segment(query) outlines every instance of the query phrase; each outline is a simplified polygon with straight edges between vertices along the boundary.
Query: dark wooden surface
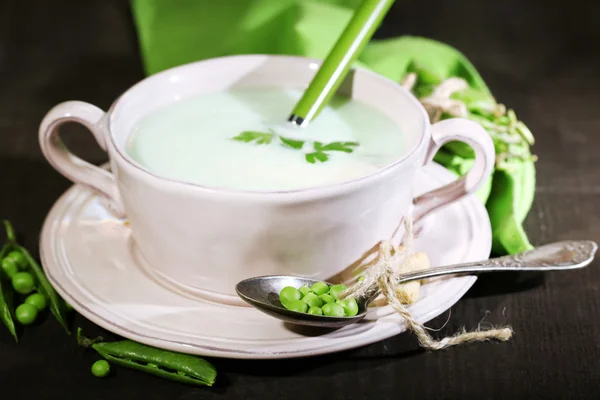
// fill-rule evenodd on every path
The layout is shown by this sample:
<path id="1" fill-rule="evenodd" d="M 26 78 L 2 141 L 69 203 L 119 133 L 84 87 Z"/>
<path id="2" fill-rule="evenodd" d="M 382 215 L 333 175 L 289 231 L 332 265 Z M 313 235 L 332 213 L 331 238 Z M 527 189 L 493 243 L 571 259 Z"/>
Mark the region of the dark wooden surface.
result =
<path id="1" fill-rule="evenodd" d="M 17 346 L 2 326 L 0 330 L 0 398 L 37 399 L 238 399 L 300 399 L 317 398 L 338 399 L 383 398 L 406 399 L 600 399 L 600 265 L 596 261 L 589 269 L 570 273 L 555 273 L 532 285 L 517 284 L 502 276 L 485 277 L 452 310 L 450 321 L 437 335 L 451 334 L 463 325 L 472 329 L 487 314 L 486 323 L 513 325 L 516 334 L 511 342 L 500 344 L 474 344 L 435 353 L 422 352 L 411 335 L 405 334 L 356 350 L 320 358 L 272 362 L 215 360 L 220 377 L 215 388 L 191 388 L 120 368 L 112 378 L 100 381 L 88 372 L 96 356 L 77 347 L 73 337 L 67 337 L 52 318 L 24 330 Z M 462 50 L 475 64 L 499 100 L 515 109 L 537 137 L 535 151 L 539 156 L 536 201 L 525 226 L 535 244 L 564 239 L 600 239 L 600 25 L 597 20 L 600 10 L 595 1 L 541 2 L 530 0 L 508 0 L 500 3 L 475 0 L 398 1 L 379 35 L 417 34 L 442 40 Z M 0 215 L 13 221 L 27 246 L 36 251 L 41 224 L 52 203 L 71 185 L 43 160 L 37 142 L 37 127 L 45 112 L 56 103 L 73 99 L 86 100 L 106 109 L 117 95 L 143 77 L 134 30 L 126 1 L 1 0 L 0 5 Z M 67 133 L 68 144 L 79 154 L 97 163 L 106 159 L 86 132 L 73 126 Z M 78 315 L 74 324 L 85 327 L 89 334 L 105 333 Z M 444 325 L 446 314 L 428 324 L 433 328 Z"/>

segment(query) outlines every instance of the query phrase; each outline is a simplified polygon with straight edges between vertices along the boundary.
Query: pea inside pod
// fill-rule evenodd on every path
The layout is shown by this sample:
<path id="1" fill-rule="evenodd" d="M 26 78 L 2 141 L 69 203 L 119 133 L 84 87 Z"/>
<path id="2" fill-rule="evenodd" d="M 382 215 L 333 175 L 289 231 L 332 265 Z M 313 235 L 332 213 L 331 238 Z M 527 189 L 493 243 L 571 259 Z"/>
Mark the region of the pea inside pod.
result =
<path id="1" fill-rule="evenodd" d="M 25 299 L 25 303 L 33 306 L 39 311 L 41 311 L 45 309 L 47 305 L 47 301 L 45 297 L 45 296 L 40 293 L 35 293 L 30 295 Z"/>
<path id="2" fill-rule="evenodd" d="M 28 263 L 26 259 L 22 253 L 16 250 L 14 250 L 7 254 L 8 255 L 4 258 L 8 260 L 9 260 L 13 263 L 19 268 L 21 269 L 25 269 L 27 267 Z"/>
<path id="3" fill-rule="evenodd" d="M 8 278 L 12 278 L 13 276 L 19 272 L 19 268 L 12 258 L 4 257 L 1 262 L 1 266 L 3 271 Z"/>
<path id="4" fill-rule="evenodd" d="M 16 318 L 20 324 L 25 325 L 29 325 L 33 323 L 37 317 L 39 311 L 35 307 L 29 304 L 22 304 L 17 307 L 15 312 Z"/>
<path id="5" fill-rule="evenodd" d="M 34 290 L 35 286 L 35 281 L 33 275 L 28 272 L 17 272 L 12 278 L 12 285 L 15 291 L 21 294 L 25 295 L 30 293 Z"/>

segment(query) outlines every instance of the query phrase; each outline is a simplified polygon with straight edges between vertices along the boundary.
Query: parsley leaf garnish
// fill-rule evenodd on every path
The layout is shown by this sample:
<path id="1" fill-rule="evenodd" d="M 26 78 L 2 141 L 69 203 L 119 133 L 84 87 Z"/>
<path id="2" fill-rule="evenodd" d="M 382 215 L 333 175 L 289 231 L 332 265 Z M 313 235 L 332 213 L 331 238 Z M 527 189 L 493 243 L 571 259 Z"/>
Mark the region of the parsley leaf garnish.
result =
<path id="1" fill-rule="evenodd" d="M 353 152 L 354 148 L 360 144 L 356 142 L 333 142 L 328 144 L 324 144 L 320 142 L 314 142 L 313 145 L 314 152 L 306 154 L 305 157 L 306 161 L 313 164 L 317 161 L 324 162 L 328 160 L 330 156 L 325 152 L 330 151 L 337 151 L 349 153 Z"/>
<path id="2" fill-rule="evenodd" d="M 289 147 L 295 149 L 302 149 L 302 146 L 303 148 L 305 142 L 300 140 L 295 140 L 279 136 L 280 141 L 282 142 L 284 146 Z"/>
<path id="3" fill-rule="evenodd" d="M 315 164 L 317 160 L 318 161 L 323 162 L 328 161 L 329 157 L 326 153 L 317 151 L 318 152 L 309 153 L 305 154 L 305 158 L 308 163 Z"/>
<path id="4" fill-rule="evenodd" d="M 255 131 L 245 131 L 232 138 L 234 140 L 248 143 L 253 141 L 260 145 L 265 144 L 270 144 L 274 136 L 274 133 L 266 133 Z"/>
<path id="5" fill-rule="evenodd" d="M 234 137 L 233 140 L 248 143 L 253 142 L 259 145 L 270 145 L 274 137 L 278 138 L 282 146 L 298 150 L 302 150 L 306 142 L 305 141 L 288 138 L 278 135 L 271 129 L 271 133 L 267 133 L 255 131 L 245 131 Z M 336 151 L 348 153 L 352 153 L 359 144 L 358 142 L 334 142 L 326 144 L 319 142 L 312 142 L 313 152 L 305 153 L 305 160 L 312 164 L 319 162 L 326 162 L 330 157 L 327 152 L 332 151 Z"/>
<path id="6" fill-rule="evenodd" d="M 339 151 L 349 153 L 353 152 L 354 148 L 360 144 L 356 142 L 333 142 L 323 146 L 320 142 L 319 145 L 320 149 L 317 149 L 317 143 L 316 141 L 314 146 L 315 150 L 322 151 Z"/>

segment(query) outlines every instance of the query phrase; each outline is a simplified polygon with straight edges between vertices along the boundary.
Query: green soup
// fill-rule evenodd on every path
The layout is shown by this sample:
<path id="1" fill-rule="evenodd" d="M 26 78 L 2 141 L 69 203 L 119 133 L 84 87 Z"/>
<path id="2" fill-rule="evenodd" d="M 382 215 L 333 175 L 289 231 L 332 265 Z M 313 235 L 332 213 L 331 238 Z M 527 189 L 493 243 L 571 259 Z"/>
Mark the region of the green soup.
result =
<path id="1" fill-rule="evenodd" d="M 290 112 L 303 93 L 300 89 L 257 87 L 202 94 L 176 102 L 157 110 L 140 121 L 128 139 L 127 152 L 132 158 L 151 172 L 164 177 L 211 187 L 261 191 L 291 190 L 337 183 L 367 175 L 403 156 L 407 150 L 405 138 L 395 123 L 370 106 L 338 96 L 334 99 L 308 127 L 299 128 L 285 122 Z"/>

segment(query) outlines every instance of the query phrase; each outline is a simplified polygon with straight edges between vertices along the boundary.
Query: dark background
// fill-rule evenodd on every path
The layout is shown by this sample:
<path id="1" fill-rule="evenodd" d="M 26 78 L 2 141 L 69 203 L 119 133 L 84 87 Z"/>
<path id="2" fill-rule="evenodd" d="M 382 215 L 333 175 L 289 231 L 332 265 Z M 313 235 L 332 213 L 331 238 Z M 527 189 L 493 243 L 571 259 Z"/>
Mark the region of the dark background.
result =
<path id="1" fill-rule="evenodd" d="M 404 334 L 364 348 L 330 356 L 300 360 L 268 362 L 214 360 L 220 374 L 215 388 L 192 388 L 117 367 L 115 376 L 105 380 L 94 378 L 88 370 L 97 356 L 77 347 L 52 318 L 22 332 L 17 346 L 4 328 L 0 329 L 0 398 L 29 399 L 211 399 L 216 398 L 331 399 L 387 398 L 476 399 L 600 399 L 600 266 L 597 261 L 587 269 L 570 273 L 554 273 L 535 285 L 519 285 L 505 276 L 485 276 L 452 310 L 450 321 L 437 335 L 451 334 L 462 326 L 473 329 L 489 310 L 486 322 L 513 325 L 515 338 L 505 344 L 473 344 L 434 353 L 420 351 L 413 336 Z M 476 0 L 402 0 L 395 5 L 377 35 L 415 34 L 439 39 L 460 49 L 476 66 L 499 100 L 515 109 L 536 135 L 535 153 L 539 154 L 537 196 L 525 226 L 535 244 L 565 239 L 600 239 L 600 103 L 599 2 L 578 0 L 546 2 L 527 0 L 486 1 Z M 119 94 L 144 76 L 127 1 L 89 1 L 1 0 L 0 5 L 0 215 L 11 220 L 22 235 L 24 243 L 35 252 L 43 219 L 55 200 L 71 185 L 43 160 L 37 141 L 37 127 L 43 116 L 56 102 L 81 99 L 106 109 Z M 67 142 L 75 152 L 99 164 L 107 159 L 86 132 L 75 127 L 67 131 Z M 108 334 L 77 315 L 75 325 L 84 327 L 89 335 Z M 430 327 L 442 327 L 448 314 L 429 323 Z"/>

